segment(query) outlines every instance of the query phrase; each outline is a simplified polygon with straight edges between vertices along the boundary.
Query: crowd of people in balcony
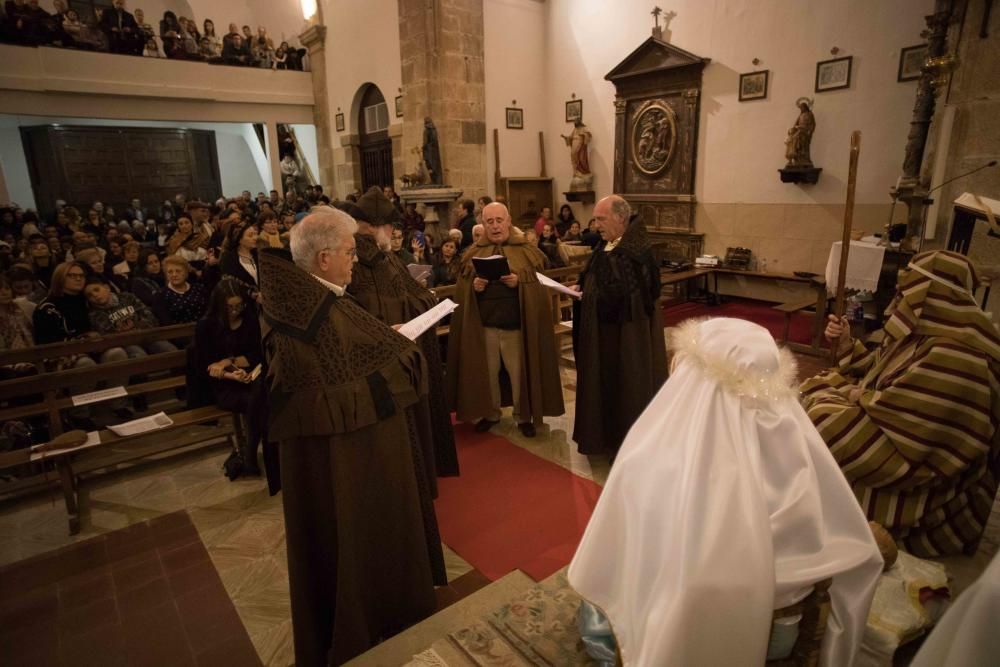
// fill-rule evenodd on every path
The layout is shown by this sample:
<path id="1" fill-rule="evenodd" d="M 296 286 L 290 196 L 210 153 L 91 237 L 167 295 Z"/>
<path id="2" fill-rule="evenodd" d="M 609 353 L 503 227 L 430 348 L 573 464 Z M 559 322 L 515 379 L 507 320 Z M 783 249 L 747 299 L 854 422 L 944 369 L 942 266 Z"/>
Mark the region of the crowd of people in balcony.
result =
<path id="1" fill-rule="evenodd" d="M 264 26 L 253 27 L 230 22 L 226 34 L 218 35 L 213 20 L 205 18 L 200 27 L 194 20 L 166 10 L 156 29 L 139 7 L 129 12 L 125 0 L 115 0 L 111 8 L 94 7 L 94 17 L 83 17 L 64 0 L 53 0 L 53 12 L 40 7 L 38 0 L 6 0 L 3 6 L 4 14 L 0 23 L 0 41 L 27 46 L 49 46 L 106 52 L 110 53 L 283 70 L 304 70 L 307 50 L 282 41 L 276 44 Z"/>

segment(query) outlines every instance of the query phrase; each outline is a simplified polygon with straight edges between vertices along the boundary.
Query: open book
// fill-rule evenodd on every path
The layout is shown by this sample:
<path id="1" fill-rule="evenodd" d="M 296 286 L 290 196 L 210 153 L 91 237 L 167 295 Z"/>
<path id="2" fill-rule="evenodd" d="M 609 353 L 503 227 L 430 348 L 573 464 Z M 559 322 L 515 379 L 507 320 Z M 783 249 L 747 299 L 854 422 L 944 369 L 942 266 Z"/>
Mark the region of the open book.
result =
<path id="1" fill-rule="evenodd" d="M 415 340 L 425 332 L 446 316 L 455 310 L 459 305 L 450 299 L 446 299 L 424 313 L 401 325 L 397 331 L 411 340 Z"/>
<path id="2" fill-rule="evenodd" d="M 506 256 L 501 255 L 493 255 L 485 258 L 477 257 L 473 257 L 472 262 L 477 276 L 492 281 L 498 280 L 502 277 L 510 274 L 511 272 Z"/>

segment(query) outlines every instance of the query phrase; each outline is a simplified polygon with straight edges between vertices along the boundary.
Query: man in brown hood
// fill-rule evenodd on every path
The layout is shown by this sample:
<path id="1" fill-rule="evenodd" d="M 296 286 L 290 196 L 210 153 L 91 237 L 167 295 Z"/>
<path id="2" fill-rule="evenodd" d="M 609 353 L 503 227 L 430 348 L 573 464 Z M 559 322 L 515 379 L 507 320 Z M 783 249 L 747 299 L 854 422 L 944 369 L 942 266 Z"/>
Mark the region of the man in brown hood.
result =
<path id="1" fill-rule="evenodd" d="M 348 292 L 370 313 L 389 326 L 402 324 L 425 312 L 437 304 L 434 295 L 411 276 L 407 267 L 391 250 L 391 224 L 400 220 L 398 211 L 380 189 L 374 186 L 358 200 L 357 205 L 347 203 L 341 207 L 358 221 L 359 231 L 355 236 L 358 260 Z M 445 398 L 443 377 L 444 372 L 436 330 L 432 328 L 416 341 L 427 360 L 430 380 L 429 390 L 421 408 L 414 409 L 416 425 L 428 470 L 432 494 L 436 496 L 436 476 L 458 476 L 459 470 L 451 418 Z"/>
<path id="2" fill-rule="evenodd" d="M 544 417 L 563 415 L 564 409 L 553 326 L 550 296 L 535 275 L 544 268 L 545 259 L 541 251 L 525 242 L 524 235 L 512 225 L 508 210 L 503 204 L 491 203 L 483 209 L 484 235 L 465 253 L 455 298 L 459 306 L 451 322 L 447 376 L 449 401 L 462 421 L 478 420 L 476 430 L 483 433 L 500 421 L 502 404 L 513 404 L 513 417 L 523 435 L 533 438 Z M 495 256 L 505 256 L 511 273 L 493 281 L 477 276 L 471 259 Z M 509 394 L 512 401 L 503 400 Z"/>

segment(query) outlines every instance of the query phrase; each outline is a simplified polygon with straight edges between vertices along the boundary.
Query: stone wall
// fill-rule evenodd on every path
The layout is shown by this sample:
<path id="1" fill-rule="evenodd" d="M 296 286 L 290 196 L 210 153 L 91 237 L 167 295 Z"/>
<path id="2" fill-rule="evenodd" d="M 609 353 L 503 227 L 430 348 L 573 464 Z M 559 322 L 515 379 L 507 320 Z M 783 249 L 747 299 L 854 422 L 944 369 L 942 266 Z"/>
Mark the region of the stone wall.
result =
<path id="1" fill-rule="evenodd" d="M 476 197 L 487 192 L 484 55 L 483 42 L 483 0 L 399 0 L 399 24 L 404 116 L 401 151 L 407 173 L 414 170 L 418 159 L 410 150 L 422 147 L 425 116 L 431 117 L 437 127 L 445 183 L 463 190 L 465 197 Z"/>

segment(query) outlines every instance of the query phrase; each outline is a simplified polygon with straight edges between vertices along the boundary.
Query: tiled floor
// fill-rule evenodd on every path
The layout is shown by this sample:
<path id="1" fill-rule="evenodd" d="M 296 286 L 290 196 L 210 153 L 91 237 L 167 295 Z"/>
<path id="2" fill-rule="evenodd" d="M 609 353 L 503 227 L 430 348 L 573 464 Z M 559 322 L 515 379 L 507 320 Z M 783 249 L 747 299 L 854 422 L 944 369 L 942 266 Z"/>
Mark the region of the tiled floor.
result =
<path id="1" fill-rule="evenodd" d="M 179 510 L 185 509 L 263 665 L 291 665 L 293 657 L 281 496 L 269 497 L 262 479 L 243 479 L 229 483 L 220 470 L 227 453 L 224 444 L 94 479 L 83 486 L 82 532 L 70 538 L 61 497 L 54 494 L 0 506 L 0 565 L 21 560 Z M 571 438 L 575 404 L 575 371 L 562 368 L 566 415 L 548 419 L 536 438 L 525 439 L 508 416 L 493 431 L 521 447 L 602 485 L 610 470 L 605 458 L 581 456 Z M 456 589 L 473 589 L 481 584 L 471 566 L 445 547 L 449 580 Z M 804 357 L 800 361 L 800 376 L 807 377 L 825 361 Z M 462 591 L 441 591 L 439 600 L 443 605 Z M 969 580 L 982 568 L 977 565 L 966 574 Z"/>
<path id="2" fill-rule="evenodd" d="M 142 522 L 0 568 L 0 654 L 7 665 L 211 665 L 226 664 L 244 666 L 260 665 L 259 657 L 187 513 L 180 511 Z"/>

